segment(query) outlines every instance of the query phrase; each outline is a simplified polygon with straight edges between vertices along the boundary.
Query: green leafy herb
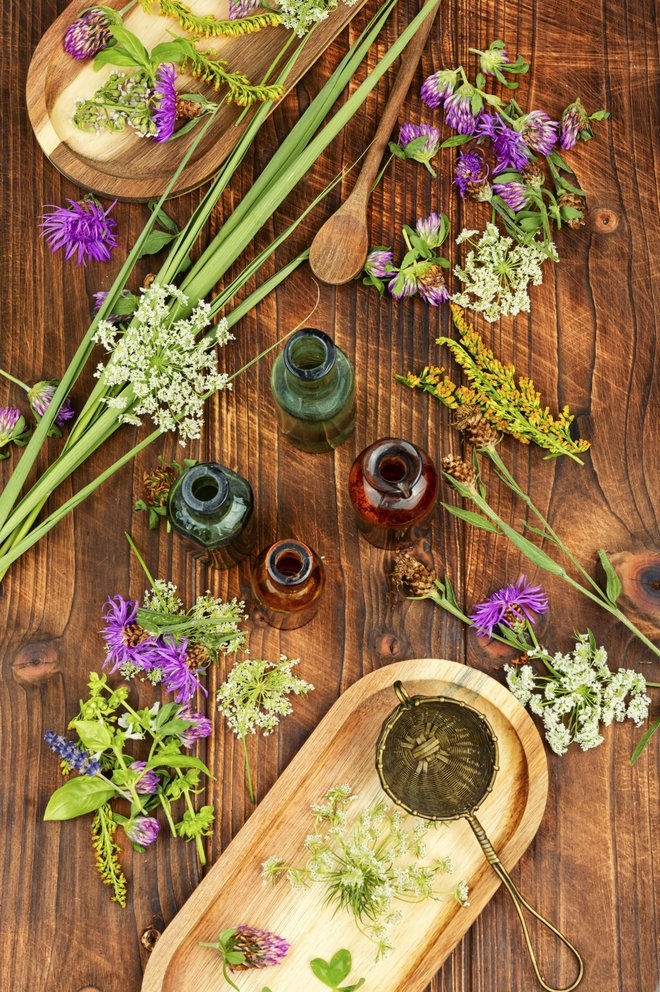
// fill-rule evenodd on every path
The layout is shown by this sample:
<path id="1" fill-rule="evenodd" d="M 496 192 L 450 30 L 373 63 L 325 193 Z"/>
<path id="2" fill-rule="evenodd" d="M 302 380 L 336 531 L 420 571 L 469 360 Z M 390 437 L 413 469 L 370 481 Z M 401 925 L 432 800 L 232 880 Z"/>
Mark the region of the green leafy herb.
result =
<path id="1" fill-rule="evenodd" d="M 347 949 L 339 949 L 329 961 L 319 958 L 315 958 L 309 963 L 313 973 L 320 981 L 335 992 L 355 992 L 365 984 L 365 978 L 360 978 L 356 983 L 344 986 L 339 986 L 348 976 L 352 968 L 352 955 Z"/>

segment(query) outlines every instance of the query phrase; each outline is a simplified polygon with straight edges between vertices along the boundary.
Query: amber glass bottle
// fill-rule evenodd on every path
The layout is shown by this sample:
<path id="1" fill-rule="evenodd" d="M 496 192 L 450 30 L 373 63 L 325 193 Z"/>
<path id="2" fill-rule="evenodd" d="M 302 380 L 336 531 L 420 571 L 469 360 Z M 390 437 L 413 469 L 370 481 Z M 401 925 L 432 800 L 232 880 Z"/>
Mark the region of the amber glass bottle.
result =
<path id="1" fill-rule="evenodd" d="M 278 422 L 282 433 L 293 445 L 307 452 L 326 452 L 339 446 L 353 433 L 355 425 L 355 385 L 353 369 L 349 359 L 327 334 L 314 328 L 305 328 L 293 334 L 274 363 L 271 375 L 271 388 L 277 407 Z"/>
<path id="2" fill-rule="evenodd" d="M 279 541 L 261 551 L 251 568 L 251 579 L 253 593 L 261 608 L 265 619 L 270 625 L 282 629 L 293 629 L 301 627 L 312 619 L 318 611 L 320 598 L 325 584 L 325 576 L 322 562 L 313 550 L 300 541 L 289 539 Z"/>
<path id="3" fill-rule="evenodd" d="M 349 475 L 349 494 L 355 510 L 360 531 L 370 543 L 378 547 L 392 549 L 405 540 L 412 526 L 423 523 L 430 515 L 434 507 L 438 491 L 438 475 L 428 454 L 411 443 L 398 438 L 386 438 L 377 441 L 363 451 L 354 462 Z"/>
<path id="4" fill-rule="evenodd" d="M 173 485 L 168 499 L 168 518 L 174 530 L 196 545 L 208 550 L 210 564 L 221 569 L 226 569 L 246 558 L 254 545 L 255 536 L 254 503 L 252 489 L 248 481 L 226 467 L 214 462 L 197 464 L 186 470 Z"/>

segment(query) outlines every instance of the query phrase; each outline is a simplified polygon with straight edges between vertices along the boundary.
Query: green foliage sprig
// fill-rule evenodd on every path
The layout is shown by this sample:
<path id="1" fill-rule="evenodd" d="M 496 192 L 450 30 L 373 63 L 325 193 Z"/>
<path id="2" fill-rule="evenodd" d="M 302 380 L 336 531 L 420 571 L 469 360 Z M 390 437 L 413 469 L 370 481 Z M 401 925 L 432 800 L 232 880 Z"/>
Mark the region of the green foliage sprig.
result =
<path id="1" fill-rule="evenodd" d="M 363 977 L 353 984 L 343 986 L 339 985 L 349 976 L 352 966 L 352 955 L 348 949 L 339 949 L 328 962 L 321 958 L 315 958 L 310 963 L 310 967 L 316 978 L 335 992 L 355 992 L 365 984 L 366 979 Z"/>
<path id="2" fill-rule="evenodd" d="M 206 37 L 238 37 L 257 32 L 269 26 L 279 26 L 282 22 L 281 15 L 273 10 L 264 10 L 248 16 L 234 19 L 219 19 L 212 14 L 202 15 L 194 14 L 188 5 L 178 0 L 157 0 L 159 15 L 175 18 L 182 29 L 191 34 Z M 141 6 L 147 13 L 153 7 L 153 0 L 140 0 Z"/>
<path id="3" fill-rule="evenodd" d="M 220 57 L 217 52 L 210 50 L 200 51 L 191 43 L 179 38 L 177 43 L 180 54 L 175 58 L 180 64 L 182 71 L 188 71 L 195 77 L 208 83 L 216 90 L 226 87 L 228 91 L 227 101 L 235 103 L 242 107 L 248 107 L 256 103 L 262 103 L 280 99 L 285 91 L 280 84 L 252 84 L 244 74 L 237 71 L 231 73 L 228 69 L 228 62 Z"/>
<path id="4" fill-rule="evenodd" d="M 104 883 L 113 889 L 112 900 L 124 908 L 126 904 L 126 892 L 127 882 L 118 858 L 120 850 L 114 839 L 118 826 L 112 815 L 112 810 L 109 804 L 105 802 L 96 812 L 92 821 L 91 833 L 93 846 L 96 856 L 96 866 L 100 876 Z"/>

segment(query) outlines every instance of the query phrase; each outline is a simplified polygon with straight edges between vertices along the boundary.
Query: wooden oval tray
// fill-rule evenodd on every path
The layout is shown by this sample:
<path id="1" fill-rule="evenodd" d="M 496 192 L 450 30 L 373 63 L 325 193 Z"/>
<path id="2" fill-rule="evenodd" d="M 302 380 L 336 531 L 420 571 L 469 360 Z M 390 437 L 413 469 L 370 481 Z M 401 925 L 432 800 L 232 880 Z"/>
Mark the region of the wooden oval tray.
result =
<path id="1" fill-rule="evenodd" d="M 86 190 L 125 201 L 144 200 L 161 194 L 195 134 L 195 129 L 179 139 L 162 144 L 140 138 L 129 129 L 123 132 L 92 134 L 76 129 L 71 121 L 75 99 L 91 96 L 114 69 L 108 66 L 95 73 L 91 61 L 76 61 L 63 50 L 63 39 L 67 27 L 90 4 L 88 0 L 74 0 L 44 33 L 33 55 L 28 72 L 26 90 L 28 114 L 37 139 L 45 155 L 60 172 Z M 185 193 L 208 181 L 233 148 L 245 126 L 234 126 L 242 108 L 224 104 L 215 122 L 195 152 L 174 192 Z M 268 27 L 259 32 L 239 38 L 217 38 L 199 44 L 218 51 L 231 67 L 242 71 L 254 82 L 260 81 L 289 34 L 283 27 Z M 351 7 L 342 2 L 312 34 L 286 82 L 287 92 L 297 83 L 367 0 L 359 0 Z M 171 33 L 188 37 L 175 20 L 157 15 L 155 5 L 148 15 L 137 4 L 124 17 L 124 25 L 138 36 L 149 50 L 160 42 L 171 39 Z M 214 13 L 219 19 L 228 17 L 229 0 L 189 0 L 189 5 L 196 14 Z M 203 92 L 211 101 L 219 98 L 211 87 L 191 78 L 185 91 Z M 120 8 L 123 0 L 109 0 L 108 6 Z"/>
<path id="2" fill-rule="evenodd" d="M 398 905 L 404 917 L 391 933 L 397 948 L 386 960 L 374 963 L 375 945 L 357 931 L 351 915 L 325 905 L 320 887 L 293 892 L 285 879 L 271 888 L 260 881 L 261 863 L 274 854 L 294 864 L 303 862 L 305 837 L 312 831 L 309 806 L 334 785 L 348 783 L 359 797 L 355 805 L 362 809 L 383 796 L 375 766 L 375 746 L 383 721 L 399 704 L 391 685 L 400 678 L 411 695 L 448 695 L 483 711 L 498 738 L 500 766 L 493 789 L 480 808 L 479 817 L 506 868 L 511 869 L 532 841 L 542 818 L 547 796 L 547 766 L 543 743 L 529 716 L 507 689 L 489 677 L 462 664 L 428 658 L 389 665 L 361 679 L 341 696 L 160 938 L 146 968 L 141 992 L 215 992 L 224 987 L 219 959 L 214 951 L 198 947 L 198 941 L 216 941 L 219 931 L 241 923 L 277 932 L 291 942 L 293 948 L 281 966 L 234 975 L 241 992 L 260 992 L 265 985 L 274 992 L 311 992 L 324 987 L 310 973 L 309 960 L 318 956 L 328 959 L 340 948 L 347 947 L 353 955 L 352 980 L 365 976 L 366 988 L 378 992 L 420 992 L 473 923 L 500 884 L 465 820 L 454 821 L 429 832 L 426 858 L 450 855 L 456 868 L 445 884 L 448 890 L 462 878 L 470 884 L 470 907 L 462 908 L 452 899 Z"/>

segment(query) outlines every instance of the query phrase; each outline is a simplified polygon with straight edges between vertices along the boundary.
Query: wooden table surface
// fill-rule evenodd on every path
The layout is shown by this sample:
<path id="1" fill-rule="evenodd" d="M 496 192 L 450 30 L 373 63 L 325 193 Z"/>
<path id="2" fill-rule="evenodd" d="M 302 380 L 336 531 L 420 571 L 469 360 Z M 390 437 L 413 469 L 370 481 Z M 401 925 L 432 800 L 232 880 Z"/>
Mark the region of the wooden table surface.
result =
<path id="1" fill-rule="evenodd" d="M 645 631 L 658 634 L 658 435 L 653 281 L 659 267 L 653 147 L 657 67 L 652 0 L 559 0 L 551 5 L 524 0 L 445 0 L 422 71 L 466 60 L 468 47 L 484 48 L 496 36 L 533 61 L 532 73 L 521 85 L 522 102 L 556 114 L 578 94 L 590 109 L 607 106 L 613 118 L 571 156 L 591 210 L 586 227 L 558 235 L 560 266 L 546 268 L 544 285 L 533 291 L 532 314 L 485 327 L 486 338 L 500 356 L 532 375 L 552 408 L 569 402 L 582 434 L 594 442 L 584 468 L 505 441 L 506 457 L 564 538 L 594 570 L 597 546 L 619 553 L 631 597 L 644 600 Z M 2 838 L 0 987 L 7 992 L 138 992 L 150 940 L 175 914 L 201 879 L 193 846 L 163 838 L 146 854 L 124 856 L 130 887 L 127 909 L 116 907 L 94 872 L 88 820 L 43 824 L 41 814 L 58 780 L 57 762 L 41 742 L 46 729 L 62 732 L 83 694 L 88 670 L 100 668 L 99 612 L 107 594 L 140 595 L 145 584 L 122 535 L 130 528 L 154 573 L 176 581 L 189 599 L 209 586 L 222 596 L 247 595 L 246 567 L 216 574 L 163 530 L 152 533 L 131 504 L 140 495 L 142 475 L 160 453 L 177 456 L 171 438 L 127 467 L 12 570 L 0 597 L 3 630 L 1 698 Z M 300 673 L 317 687 L 274 736 L 249 745 L 261 798 L 341 692 L 360 676 L 395 659 L 434 656 L 463 661 L 502 678 L 501 660 L 430 603 L 387 603 L 387 555 L 358 540 L 345 485 L 355 453 L 379 436 L 398 434 L 428 448 L 436 460 L 458 443 L 443 408 L 394 384 L 394 374 L 439 358 L 433 339 L 448 329 L 448 313 L 417 301 L 398 304 L 354 283 L 337 290 L 324 287 L 313 323 L 331 333 L 356 363 L 358 414 L 356 435 L 334 454 L 308 457 L 279 440 L 269 388 L 269 358 L 240 378 L 233 393 L 210 404 L 204 439 L 186 454 L 217 459 L 247 475 L 256 490 L 261 546 L 278 536 L 298 535 L 325 556 L 328 581 L 321 615 L 305 629 L 280 634 L 252 617 L 251 653 L 275 658 L 280 651 L 301 659 Z M 641 732 L 628 724 L 608 731 L 603 747 L 558 758 L 549 753 L 550 791 L 546 815 L 535 841 L 512 874 L 529 899 L 570 936 L 587 961 L 583 992 L 654 992 L 659 978 L 656 932 L 659 888 L 652 855 L 659 841 L 656 741 L 632 770 L 628 758 Z M 121 246 L 111 265 L 82 268 L 51 254 L 36 232 L 41 207 L 77 195 L 42 156 L 29 127 L 23 93 L 28 62 L 40 35 L 64 5 L 63 0 L 6 3 L 2 22 L 3 192 L 2 366 L 27 381 L 60 375 L 88 323 L 91 292 L 107 288 L 145 219 L 144 206 L 116 206 Z M 433 992 L 528 992 L 535 987 L 513 906 L 500 890 L 433 982 Z M 446 151 L 436 182 L 419 166 L 397 162 L 372 200 L 371 243 L 388 245 L 403 224 L 432 209 L 447 211 L 454 231 L 486 220 L 479 205 L 461 205 L 451 186 L 452 151 Z M 520 572 L 522 563 L 505 542 L 468 530 L 438 510 L 423 545 L 450 574 L 466 607 Z M 615 665 L 631 665 L 658 679 L 657 663 L 602 613 L 588 608 L 557 581 L 546 581 L 552 609 L 539 630 L 553 648 L 568 647 L 572 630 L 593 627 Z M 204 754 L 218 780 L 207 790 L 218 819 L 207 849 L 211 864 L 251 814 L 239 746 L 219 716 Z M 317 295 L 308 271 L 303 268 L 243 322 L 226 357 L 229 368 L 238 367 L 305 317 Z M 352 27 L 268 121 L 223 200 L 224 212 L 235 204 L 356 33 Z M 346 163 L 353 161 L 373 129 L 388 93 L 382 85 L 262 233 L 263 245 Z M 263 274 L 301 248 L 350 187 L 350 181 L 315 213 Z M 128 428 L 78 475 L 84 483 L 135 441 Z M 553 943 L 542 934 L 538 941 L 548 974 L 565 983 L 570 971 Z M 371 66 L 416 7 L 412 0 L 402 0 L 389 32 L 370 53 Z M 493 480 L 489 492 L 500 512 L 514 520 L 519 512 Z M 200 197 L 195 193 L 171 204 L 176 219 L 184 220 Z M 405 115 L 421 120 L 417 85 Z M 73 395 L 79 407 L 89 383 L 80 381 Z M 149 687 L 140 690 L 141 705 L 152 698 Z M 210 673 L 211 689 L 225 673 Z"/>

